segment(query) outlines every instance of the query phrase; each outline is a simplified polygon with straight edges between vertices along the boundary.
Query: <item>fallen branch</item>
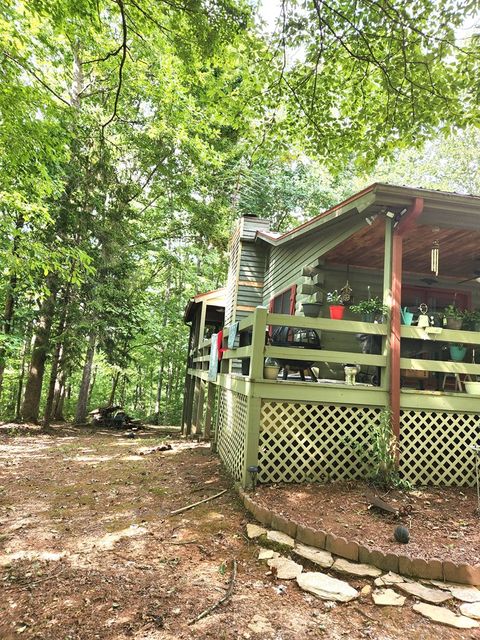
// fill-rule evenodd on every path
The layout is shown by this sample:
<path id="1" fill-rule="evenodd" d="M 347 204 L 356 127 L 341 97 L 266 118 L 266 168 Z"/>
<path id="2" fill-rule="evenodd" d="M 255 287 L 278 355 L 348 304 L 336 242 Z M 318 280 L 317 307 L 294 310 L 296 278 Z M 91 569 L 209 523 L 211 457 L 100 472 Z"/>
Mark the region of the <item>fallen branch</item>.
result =
<path id="1" fill-rule="evenodd" d="M 180 541 L 168 541 L 160 540 L 161 545 L 162 544 L 169 545 L 183 545 L 194 544 L 198 544 L 198 540 Z"/>
<path id="2" fill-rule="evenodd" d="M 192 508 L 196 506 L 210 501 L 215 499 L 219 497 L 227 492 L 227 489 L 226 489 L 214 495 L 197 502 L 181 508 L 170 512 L 170 516 L 179 514 Z"/>
<path id="3" fill-rule="evenodd" d="M 164 444 L 152 448 L 147 450 L 141 451 L 139 453 L 140 456 L 148 455 L 157 452 L 169 451 L 173 449 L 171 444 Z"/>
<path id="4" fill-rule="evenodd" d="M 25 582 L 21 581 L 16 582 L 11 584 L 7 586 L 7 590 L 12 591 L 16 588 L 24 589 L 28 589 L 38 584 L 55 578 L 59 576 L 66 571 L 67 567 L 62 568 L 62 569 L 55 573 L 42 578 L 40 578 L 34 581 Z"/>
<path id="5" fill-rule="evenodd" d="M 203 611 L 197 616 L 193 619 L 188 622 L 188 625 L 192 625 L 205 617 L 209 615 L 224 603 L 229 600 L 232 594 L 235 585 L 237 569 L 237 563 L 235 559 L 233 561 L 232 571 L 228 588 L 226 594 L 218 601 Z"/>

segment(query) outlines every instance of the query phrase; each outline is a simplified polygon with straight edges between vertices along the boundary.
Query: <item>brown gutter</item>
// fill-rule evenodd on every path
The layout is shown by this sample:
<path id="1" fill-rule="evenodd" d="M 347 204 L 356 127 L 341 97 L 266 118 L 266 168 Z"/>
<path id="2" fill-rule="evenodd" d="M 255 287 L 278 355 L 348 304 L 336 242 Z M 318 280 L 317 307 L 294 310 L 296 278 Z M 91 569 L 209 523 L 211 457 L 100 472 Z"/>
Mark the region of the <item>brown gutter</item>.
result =
<path id="1" fill-rule="evenodd" d="M 403 240 L 406 233 L 414 226 L 416 221 L 423 211 L 424 199 L 416 197 L 408 210 L 403 216 L 394 231 L 393 235 L 392 258 L 392 296 L 390 341 L 391 355 L 390 384 L 390 405 L 392 417 L 392 430 L 396 440 L 396 459 L 398 464 L 399 456 L 400 418 L 400 356 L 401 334 L 401 303 L 402 281 Z"/>

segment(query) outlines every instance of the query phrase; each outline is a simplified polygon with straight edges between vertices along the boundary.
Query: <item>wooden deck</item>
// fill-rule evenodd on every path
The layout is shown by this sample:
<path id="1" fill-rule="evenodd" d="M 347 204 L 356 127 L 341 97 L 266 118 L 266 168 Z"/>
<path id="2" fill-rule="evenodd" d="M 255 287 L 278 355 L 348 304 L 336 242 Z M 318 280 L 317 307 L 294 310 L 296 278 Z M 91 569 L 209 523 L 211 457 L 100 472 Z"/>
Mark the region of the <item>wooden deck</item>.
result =
<path id="1" fill-rule="evenodd" d="M 388 341 L 389 325 L 362 322 L 270 314 L 265 308 L 258 307 L 253 314 L 241 321 L 238 330 L 251 332 L 251 345 L 225 351 L 218 375 L 209 381 L 210 341 L 206 340 L 193 355 L 194 367 L 188 372 L 195 380 L 195 403 L 191 431 L 213 436 L 214 443 L 232 476 L 246 487 L 250 481 L 248 466 L 259 466 L 259 481 L 264 482 L 295 482 L 361 478 L 367 473 L 371 426 L 390 405 L 391 356 Z M 474 457 L 470 447 L 480 441 L 480 397 L 447 389 L 442 391 L 400 388 L 400 407 L 399 469 L 403 476 L 415 484 L 473 485 L 474 481 Z M 262 375 L 265 357 L 336 363 L 350 363 L 380 368 L 380 386 L 292 380 L 265 380 Z M 313 328 L 320 332 L 363 334 L 380 336 L 382 341 L 381 355 L 347 351 L 298 349 L 265 345 L 265 336 L 269 325 Z M 401 326 L 401 340 L 436 341 L 443 344 L 462 343 L 474 348 L 480 346 L 480 333 L 437 328 L 433 331 L 409 326 Z M 480 378 L 480 364 L 401 357 L 401 369 L 430 372 L 432 376 L 450 374 Z M 250 358 L 249 375 L 244 376 L 234 372 L 243 358 Z M 228 328 L 224 333 L 225 345 L 229 334 Z"/>

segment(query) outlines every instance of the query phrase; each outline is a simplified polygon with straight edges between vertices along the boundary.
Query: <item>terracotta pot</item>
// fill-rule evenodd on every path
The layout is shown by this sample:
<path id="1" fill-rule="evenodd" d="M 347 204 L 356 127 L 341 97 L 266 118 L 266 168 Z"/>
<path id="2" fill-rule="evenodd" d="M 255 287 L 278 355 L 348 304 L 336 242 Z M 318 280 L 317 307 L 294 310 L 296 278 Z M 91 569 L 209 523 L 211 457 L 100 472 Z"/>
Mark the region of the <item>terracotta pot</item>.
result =
<path id="1" fill-rule="evenodd" d="M 330 318 L 333 319 L 342 319 L 344 315 L 345 307 L 342 305 L 332 305 L 329 307 L 330 311 Z"/>
<path id="2" fill-rule="evenodd" d="M 461 329 L 462 323 L 462 319 L 460 318 L 447 317 L 446 322 L 446 324 L 447 328 L 452 329 L 458 330 Z"/>
<path id="3" fill-rule="evenodd" d="M 280 367 L 275 365 L 265 365 L 264 367 L 264 371 L 263 375 L 264 379 L 275 380 L 278 376 L 280 369 Z"/>

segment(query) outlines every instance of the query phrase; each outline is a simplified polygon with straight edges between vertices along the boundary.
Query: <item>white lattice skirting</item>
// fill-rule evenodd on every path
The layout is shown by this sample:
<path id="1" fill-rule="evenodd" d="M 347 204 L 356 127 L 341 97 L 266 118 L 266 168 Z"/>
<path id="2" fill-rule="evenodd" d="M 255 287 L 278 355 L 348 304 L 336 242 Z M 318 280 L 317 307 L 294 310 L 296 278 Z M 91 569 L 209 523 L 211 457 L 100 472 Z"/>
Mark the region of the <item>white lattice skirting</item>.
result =
<path id="1" fill-rule="evenodd" d="M 321 482 L 364 478 L 368 470 L 368 452 L 370 441 L 370 424 L 378 420 L 381 407 L 326 406 L 316 404 L 271 402 L 265 401 L 262 406 L 259 451 L 259 482 L 294 482 L 317 481 Z"/>
<path id="2" fill-rule="evenodd" d="M 427 484 L 451 486 L 473 486 L 475 482 L 475 463 L 474 452 L 469 447 L 480 442 L 480 415 L 444 412 L 418 411 L 402 411 L 400 431 L 400 471 L 403 477 L 417 485 Z"/>
<path id="3" fill-rule="evenodd" d="M 220 390 L 218 404 L 218 415 L 216 441 L 219 455 L 227 469 L 234 479 L 240 481 L 242 477 L 245 457 L 245 451 L 247 416 L 247 396 L 221 388 Z"/>

